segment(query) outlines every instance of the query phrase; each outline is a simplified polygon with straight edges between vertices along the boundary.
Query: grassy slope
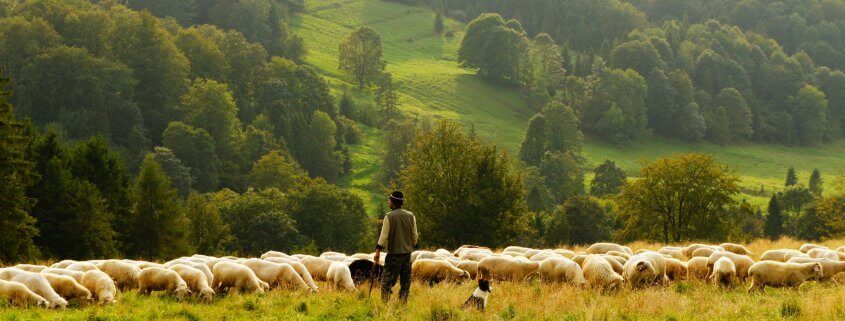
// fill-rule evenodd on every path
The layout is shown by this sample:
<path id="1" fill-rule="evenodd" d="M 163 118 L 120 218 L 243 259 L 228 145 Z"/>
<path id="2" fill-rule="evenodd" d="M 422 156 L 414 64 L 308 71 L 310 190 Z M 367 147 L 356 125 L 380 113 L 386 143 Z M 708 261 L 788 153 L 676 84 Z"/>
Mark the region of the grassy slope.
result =
<path id="1" fill-rule="evenodd" d="M 405 307 L 385 306 L 379 303 L 378 289 L 368 299 L 366 283 L 355 293 L 329 291 L 323 283 L 320 292 L 314 295 L 299 292 L 275 291 L 268 294 L 219 297 L 210 304 L 194 302 L 179 302 L 169 298 L 139 296 L 135 291 L 118 295 L 118 304 L 110 306 L 71 307 L 65 310 L 26 309 L 7 307 L 0 301 L 0 320 L 228 320 L 232 321 L 269 320 L 535 320 L 803 320 L 842 320 L 845 316 L 845 287 L 811 282 L 802 286 L 801 290 L 768 288 L 765 293 L 747 294 L 745 290 L 746 285 L 739 285 L 730 291 L 722 291 L 711 285 L 698 281 L 682 281 L 663 288 L 659 287 L 635 291 L 624 289 L 620 293 L 604 295 L 594 289 L 584 289 L 563 285 L 543 285 L 536 282 L 526 283 L 495 282 L 487 313 L 458 309 L 474 288 L 472 284 L 442 284 L 429 288 L 418 283 L 413 284 L 409 305 Z M 779 248 L 797 248 L 801 243 L 789 240 L 775 242 L 757 241 L 748 246 L 753 252 L 762 253 L 764 249 Z M 631 243 L 633 250 L 641 248 L 657 249 L 661 244 Z M 833 247 L 845 244 L 845 240 L 832 240 L 824 244 Z"/>
<path id="2" fill-rule="evenodd" d="M 514 153 L 518 150 L 528 120 L 533 113 L 526 106 L 514 89 L 488 83 L 475 76 L 473 72 L 459 67 L 455 61 L 464 25 L 453 21 L 447 22 L 447 28 L 458 30 L 454 38 L 440 37 L 432 32 L 434 13 L 426 9 L 376 0 L 306 0 L 307 12 L 298 16 L 293 25 L 295 32 L 304 38 L 308 51 L 305 61 L 317 69 L 327 78 L 336 94 L 348 89 L 354 90 L 357 97 L 365 98 L 368 93 L 355 91 L 347 79 L 337 68 L 337 49 L 342 39 L 358 26 L 372 27 L 382 36 L 388 68 L 399 85 L 401 108 L 406 114 L 423 118 L 460 120 L 467 125 L 472 125 L 480 136 Z M 742 177 L 744 189 L 758 191 L 763 184 L 767 192 L 780 187 L 788 167 L 795 166 L 802 181 L 806 181 L 813 168 L 819 168 L 826 177 L 845 174 L 845 140 L 821 147 L 801 148 L 772 145 L 747 144 L 723 147 L 709 143 L 690 143 L 654 138 L 631 143 L 623 148 L 588 139 L 585 145 L 585 151 L 592 167 L 608 158 L 614 160 L 632 176 L 636 175 L 641 161 L 683 152 L 701 152 L 713 155 L 719 160 L 736 168 Z M 371 186 L 372 173 L 376 172 L 381 151 L 379 129 L 366 129 L 368 135 L 363 144 L 352 148 L 354 173 L 340 182 L 369 195 L 368 205 L 372 211 L 374 202 L 382 202 Z M 756 204 L 764 204 L 767 198 L 744 195 Z"/>

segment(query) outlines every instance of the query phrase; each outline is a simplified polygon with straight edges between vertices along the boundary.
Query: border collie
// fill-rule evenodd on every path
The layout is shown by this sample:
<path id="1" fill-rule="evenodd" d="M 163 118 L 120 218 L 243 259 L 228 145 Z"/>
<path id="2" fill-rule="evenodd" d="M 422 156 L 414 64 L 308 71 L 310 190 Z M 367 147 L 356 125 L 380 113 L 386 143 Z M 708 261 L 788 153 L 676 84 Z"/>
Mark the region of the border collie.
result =
<path id="1" fill-rule="evenodd" d="M 462 306 L 464 309 L 473 307 L 478 309 L 484 311 L 487 305 L 488 300 L 489 296 L 492 291 L 492 287 L 490 287 L 490 281 L 483 279 L 478 279 L 478 287 L 474 290 L 472 294 L 468 299 Z"/>

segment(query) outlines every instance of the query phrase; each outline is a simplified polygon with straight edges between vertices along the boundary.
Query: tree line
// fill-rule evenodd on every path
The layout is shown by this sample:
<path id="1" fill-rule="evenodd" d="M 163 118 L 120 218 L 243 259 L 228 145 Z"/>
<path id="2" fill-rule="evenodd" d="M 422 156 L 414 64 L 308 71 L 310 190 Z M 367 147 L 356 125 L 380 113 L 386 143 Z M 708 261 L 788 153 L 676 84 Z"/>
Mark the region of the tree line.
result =
<path id="1" fill-rule="evenodd" d="M 842 1 L 809 1 L 808 6 L 767 1 L 624 1 L 614 0 L 592 1 L 565 0 L 520 2 L 459 0 L 422 2 L 440 12 L 468 23 L 458 56 L 458 62 L 490 80 L 511 84 L 519 88 L 528 103 L 538 111 L 552 100 L 562 102 L 576 110 L 585 133 L 619 144 L 651 134 L 690 141 L 708 140 L 722 145 L 748 141 L 794 145 L 816 145 L 843 137 L 845 125 L 845 108 L 841 94 L 845 86 L 845 75 L 841 70 L 842 43 L 839 28 L 845 21 Z M 421 1 L 398 1 L 415 4 Z"/>

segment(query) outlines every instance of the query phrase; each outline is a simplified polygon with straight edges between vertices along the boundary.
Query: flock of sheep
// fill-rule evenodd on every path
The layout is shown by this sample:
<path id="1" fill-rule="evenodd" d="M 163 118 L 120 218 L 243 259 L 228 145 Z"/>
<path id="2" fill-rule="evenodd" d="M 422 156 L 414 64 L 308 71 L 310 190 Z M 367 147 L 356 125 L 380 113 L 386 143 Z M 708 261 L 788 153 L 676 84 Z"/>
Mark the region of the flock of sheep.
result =
<path id="1" fill-rule="evenodd" d="M 845 270 L 845 246 L 833 250 L 815 244 L 805 244 L 799 249 L 770 250 L 763 253 L 757 263 L 752 257 L 756 255 L 742 245 L 730 243 L 717 245 L 695 244 L 683 247 L 664 247 L 657 251 L 640 250 L 635 253 L 628 247 L 612 243 L 595 243 L 584 252 L 561 249 L 535 249 L 511 246 L 496 254 L 489 248 L 466 245 L 455 250 L 417 251 L 412 254 L 412 271 L 414 278 L 428 283 L 455 282 L 478 278 L 521 282 L 537 277 L 543 283 L 568 283 L 579 286 L 588 286 L 607 291 L 617 291 L 627 284 L 634 288 L 667 284 L 670 280 L 697 279 L 728 287 L 750 279 L 750 291 L 762 290 L 766 287 L 797 287 L 806 280 L 829 281 L 835 275 Z M 315 256 L 270 251 L 257 258 L 215 257 L 200 255 L 184 257 L 163 263 L 119 259 L 82 261 L 64 260 L 50 266 L 25 264 L 0 269 L 0 299 L 7 299 L 15 306 L 37 305 L 52 308 L 65 308 L 71 299 L 83 303 L 115 304 L 117 292 L 135 290 L 144 295 L 158 290 L 177 298 L 195 297 L 209 302 L 217 294 L 244 292 L 251 293 L 282 289 L 318 292 L 317 281 L 325 281 L 329 288 L 351 291 L 381 271 L 381 266 L 374 264 L 373 254 L 360 253 L 349 256 L 336 252 L 328 252 Z"/>

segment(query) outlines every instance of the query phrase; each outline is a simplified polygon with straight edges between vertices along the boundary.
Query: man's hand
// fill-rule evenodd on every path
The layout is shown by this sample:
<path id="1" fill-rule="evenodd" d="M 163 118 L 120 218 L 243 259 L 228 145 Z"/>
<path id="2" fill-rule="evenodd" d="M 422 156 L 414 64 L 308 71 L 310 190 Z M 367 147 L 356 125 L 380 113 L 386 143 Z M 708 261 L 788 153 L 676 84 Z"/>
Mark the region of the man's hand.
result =
<path id="1" fill-rule="evenodd" d="M 375 253 L 374 255 L 374 259 L 373 259 L 375 264 L 374 266 L 374 270 L 376 265 L 379 265 L 381 249 L 377 248 Z"/>

